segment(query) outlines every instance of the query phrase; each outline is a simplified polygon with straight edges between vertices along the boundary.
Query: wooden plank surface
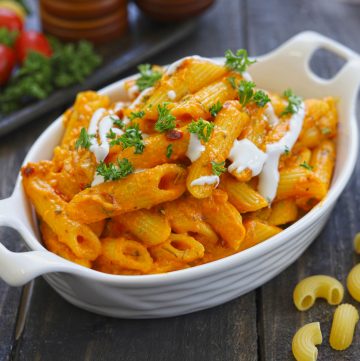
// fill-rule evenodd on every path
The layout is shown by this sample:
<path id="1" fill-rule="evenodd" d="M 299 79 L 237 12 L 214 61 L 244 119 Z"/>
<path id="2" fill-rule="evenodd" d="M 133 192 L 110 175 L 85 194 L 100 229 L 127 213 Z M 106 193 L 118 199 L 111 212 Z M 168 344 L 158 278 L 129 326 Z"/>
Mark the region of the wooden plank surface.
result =
<path id="1" fill-rule="evenodd" d="M 338 352 L 331 349 L 328 342 L 334 308 L 321 300 L 311 310 L 301 313 L 296 310 L 292 301 L 292 292 L 297 282 L 308 275 L 317 274 L 326 274 L 334 276 L 345 284 L 347 274 L 351 268 L 360 259 L 353 254 L 351 242 L 353 235 L 360 230 L 360 193 L 360 162 L 349 185 L 337 204 L 325 229 L 314 243 L 296 263 L 258 291 L 258 310 L 261 321 L 259 329 L 260 344 L 259 349 L 260 360 L 272 361 L 292 360 L 291 341 L 296 329 L 309 322 L 320 321 L 323 334 L 323 345 L 319 347 L 319 360 L 360 360 L 360 331 L 356 333 L 353 346 L 343 352 Z M 354 6 L 335 1 L 330 2 L 323 0 L 313 1 L 292 0 L 288 1 L 274 0 L 253 0 L 248 2 L 249 34 L 249 50 L 251 54 L 259 54 L 269 51 L 300 31 L 307 30 L 314 30 L 338 40 L 359 52 L 360 46 L 356 35 L 359 30 L 360 6 Z M 324 77 L 335 72 L 339 64 L 338 60 L 324 54 L 315 67 L 316 72 Z M 344 301 L 351 302 L 359 309 L 358 305 L 347 295 Z"/>
<path id="2" fill-rule="evenodd" d="M 324 335 L 324 345 L 319 347 L 319 360 L 358 360 L 360 351 L 360 332 L 356 335 L 355 344 L 348 350 L 342 353 L 331 351 L 327 341 L 334 308 L 321 301 L 307 313 L 297 312 L 292 303 L 292 291 L 298 280 L 307 275 L 321 272 L 333 275 L 343 281 L 350 267 L 359 260 L 351 251 L 351 238 L 356 231 L 360 231 L 360 194 L 360 165 L 358 164 L 356 174 L 338 203 L 326 229 L 319 238 L 298 261 L 275 279 L 260 289 L 225 305 L 190 315 L 160 320 L 118 320 L 94 315 L 76 308 L 63 300 L 41 279 L 36 282 L 26 326 L 21 339 L 15 344 L 14 332 L 20 299 L 21 289 L 9 288 L 0 280 L 0 360 L 83 360 L 122 360 L 127 361 L 196 360 L 250 360 L 274 361 L 291 360 L 291 339 L 297 328 L 307 322 L 317 320 L 321 322 Z M 318 0 L 314 2 L 307 0 L 220 0 L 209 12 L 199 19 L 198 27 L 193 34 L 149 61 L 153 63 L 164 64 L 186 55 L 195 54 L 206 56 L 219 56 L 225 49 L 247 47 L 252 55 L 264 53 L 276 47 L 291 36 L 300 31 L 311 29 L 332 37 L 360 52 L 360 44 L 357 38 L 359 28 L 360 6 L 348 5 L 338 1 Z M 0 179 L 0 197 L 10 196 L 18 169 L 28 148 L 41 132 L 56 116 L 59 110 L 1 139 L 0 148 L 0 168 L 3 175 Z M 22 246 L 19 237 L 13 232 L 1 229 L 0 238 L 9 248 L 19 250 Z M 322 55 L 319 71 L 323 76 L 337 68 L 339 63 Z"/>

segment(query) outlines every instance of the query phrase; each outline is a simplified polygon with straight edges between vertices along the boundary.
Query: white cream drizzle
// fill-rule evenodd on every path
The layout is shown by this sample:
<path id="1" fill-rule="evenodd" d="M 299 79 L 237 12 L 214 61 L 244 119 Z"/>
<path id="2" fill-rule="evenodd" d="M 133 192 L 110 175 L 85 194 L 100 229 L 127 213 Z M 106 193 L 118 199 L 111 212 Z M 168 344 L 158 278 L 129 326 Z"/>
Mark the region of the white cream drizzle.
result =
<path id="1" fill-rule="evenodd" d="M 274 109 L 271 103 L 269 102 L 268 104 L 267 102 L 264 112 L 267 118 L 270 125 L 273 126 L 277 125 L 279 123 L 279 119 L 275 113 Z"/>
<path id="2" fill-rule="evenodd" d="M 289 131 L 277 142 L 269 144 L 266 147 L 267 158 L 259 178 L 258 190 L 262 196 L 270 202 L 272 202 L 276 195 L 279 179 L 279 171 L 278 169 L 280 156 L 285 153 L 286 150 L 291 150 L 300 135 L 305 115 L 305 106 L 302 102 L 297 113 L 292 115 L 289 121 Z"/>
<path id="3" fill-rule="evenodd" d="M 105 108 L 98 108 L 94 113 L 90 121 L 88 131 L 88 135 L 94 135 L 90 141 L 91 145 L 89 149 L 95 156 L 97 164 L 104 161 L 108 154 L 110 149 L 110 140 L 107 136 L 111 130 L 117 135 L 121 136 L 124 132 L 120 129 L 116 128 L 113 128 L 114 120 L 120 120 L 116 115 L 108 115 L 104 116 Z M 94 186 L 104 182 L 104 178 L 96 173 L 93 180 L 91 186 Z M 98 142 L 98 137 L 100 142 Z"/>
<path id="4" fill-rule="evenodd" d="M 231 149 L 228 157 L 233 163 L 228 167 L 228 171 L 231 172 L 235 171 L 235 172 L 239 173 L 248 168 L 252 171 L 252 176 L 257 176 L 262 170 L 265 162 L 268 156 L 262 151 L 252 142 L 246 138 L 239 141 L 235 140 Z"/>
<path id="5" fill-rule="evenodd" d="M 174 90 L 169 90 L 167 94 L 169 99 L 173 100 L 176 99 L 177 94 L 176 93 Z"/>
<path id="6" fill-rule="evenodd" d="M 131 86 L 128 90 L 128 95 L 131 99 L 134 98 L 139 91 L 139 87 L 135 84 Z"/>
<path id="7" fill-rule="evenodd" d="M 208 58 L 199 56 L 198 55 L 194 55 L 192 56 L 188 56 L 180 59 L 169 65 L 167 69 L 166 70 L 165 74 L 170 76 L 171 75 L 187 60 L 192 59 L 198 60 L 202 60 L 213 64 L 220 65 L 224 65 L 223 61 L 217 61 L 213 59 Z"/>
<path id="8" fill-rule="evenodd" d="M 138 96 L 130 105 L 128 108 L 128 109 L 132 109 L 132 110 L 136 108 L 136 106 L 142 103 L 144 98 L 145 97 L 151 94 L 154 89 L 154 87 L 150 87 L 145 89 L 144 89 Z"/>
<path id="9" fill-rule="evenodd" d="M 216 184 L 215 188 L 216 187 L 219 185 L 220 180 L 219 176 L 215 175 L 210 175 L 212 176 L 202 176 L 198 178 L 191 182 L 191 186 L 201 186 L 206 184 L 209 185 Z"/>
<path id="10" fill-rule="evenodd" d="M 186 155 L 191 161 L 192 162 L 196 161 L 200 156 L 203 151 L 205 150 L 205 145 L 204 147 L 198 138 L 198 137 L 196 134 L 190 133 L 190 139 Z"/>
<path id="11" fill-rule="evenodd" d="M 253 80 L 250 74 L 251 73 L 249 73 L 246 71 L 242 72 L 241 74 L 244 80 L 248 81 L 252 81 Z"/>

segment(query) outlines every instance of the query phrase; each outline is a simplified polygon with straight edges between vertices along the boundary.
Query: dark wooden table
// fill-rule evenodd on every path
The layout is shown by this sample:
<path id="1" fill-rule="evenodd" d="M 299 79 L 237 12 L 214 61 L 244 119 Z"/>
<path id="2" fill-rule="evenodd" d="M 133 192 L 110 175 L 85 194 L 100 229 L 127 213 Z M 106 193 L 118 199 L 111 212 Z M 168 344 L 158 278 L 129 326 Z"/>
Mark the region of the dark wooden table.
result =
<path id="1" fill-rule="evenodd" d="M 355 173 L 337 205 L 324 231 L 298 261 L 273 280 L 255 291 L 219 307 L 185 316 L 158 320 L 125 320 L 102 317 L 80 310 L 64 301 L 41 279 L 36 279 L 24 330 L 15 337 L 20 312 L 24 306 L 21 288 L 10 288 L 0 280 L 0 360 L 47 360 L 51 361 L 84 360 L 158 361 L 269 360 L 292 360 L 291 340 L 296 329 L 305 323 L 316 320 L 321 322 L 324 339 L 323 345 L 319 347 L 319 360 L 360 360 L 360 328 L 356 334 L 353 345 L 344 352 L 335 352 L 329 348 L 328 337 L 334 308 L 321 301 L 312 309 L 305 313 L 296 312 L 292 302 L 292 291 L 296 283 L 305 276 L 318 273 L 331 274 L 344 282 L 348 271 L 360 259 L 352 251 L 351 240 L 356 231 L 360 231 L 360 162 Z M 198 26 L 193 34 L 149 61 L 163 64 L 183 56 L 196 53 L 205 56 L 219 56 L 227 49 L 247 48 L 252 55 L 262 54 L 276 47 L 291 36 L 303 30 L 316 30 L 341 42 L 360 52 L 360 7 L 335 0 L 219 0 L 215 6 L 199 19 Z M 27 151 L 37 137 L 63 109 L 58 109 L 45 117 L 0 139 L 0 198 L 10 196 L 20 166 Z M 335 72 L 340 61 L 320 53 L 313 64 L 323 77 Z M 0 241 L 13 250 L 23 249 L 21 238 L 13 231 L 2 228 L 0 232 Z M 354 303 L 347 294 L 345 300 Z"/>

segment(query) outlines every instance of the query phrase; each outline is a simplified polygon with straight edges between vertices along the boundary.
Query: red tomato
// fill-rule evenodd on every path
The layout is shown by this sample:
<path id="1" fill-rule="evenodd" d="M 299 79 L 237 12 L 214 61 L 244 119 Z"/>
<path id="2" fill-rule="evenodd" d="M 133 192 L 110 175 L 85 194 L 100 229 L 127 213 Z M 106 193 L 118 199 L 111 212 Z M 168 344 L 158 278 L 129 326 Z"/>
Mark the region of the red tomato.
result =
<path id="1" fill-rule="evenodd" d="M 10 30 L 15 30 L 21 32 L 23 29 L 23 22 L 21 18 L 13 11 L 9 9 L 5 8 L 0 8 L 0 28 L 4 27 Z"/>
<path id="2" fill-rule="evenodd" d="M 20 63 L 23 63 L 26 58 L 27 54 L 31 51 L 35 51 L 40 53 L 49 58 L 52 54 L 52 50 L 50 45 L 48 41 L 45 36 L 41 33 L 37 32 L 33 30 L 28 30 L 30 31 L 25 31 L 21 33 L 18 37 L 16 41 L 15 47 L 16 49 L 17 57 Z"/>
<path id="3" fill-rule="evenodd" d="M 15 64 L 16 60 L 15 52 L 10 48 L 2 44 L 0 44 L 0 86 L 5 85 L 10 77 Z"/>

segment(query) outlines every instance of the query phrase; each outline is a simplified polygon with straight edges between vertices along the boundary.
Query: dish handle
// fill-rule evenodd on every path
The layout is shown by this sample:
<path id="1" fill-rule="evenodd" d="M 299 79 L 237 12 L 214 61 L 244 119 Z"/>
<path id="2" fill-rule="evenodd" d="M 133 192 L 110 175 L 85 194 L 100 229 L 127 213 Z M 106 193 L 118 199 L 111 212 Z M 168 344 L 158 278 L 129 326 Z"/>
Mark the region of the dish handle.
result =
<path id="1" fill-rule="evenodd" d="M 55 272 L 64 272 L 73 273 L 77 266 L 58 256 L 45 250 L 22 252 L 13 252 L 9 250 L 0 242 L 0 277 L 7 283 L 12 286 L 22 286 L 38 276 L 48 273 Z M 28 237 L 27 232 L 23 232 L 23 225 L 15 213 L 20 212 L 13 205 L 17 203 L 13 196 L 6 199 L 0 200 L 0 226 L 8 226 L 17 230 L 21 233 L 23 237 Z"/>
<path id="2" fill-rule="evenodd" d="M 338 86 L 345 90 L 345 96 L 356 97 L 360 83 L 360 55 L 354 51 L 334 40 L 313 31 L 305 31 L 293 37 L 286 42 L 277 50 L 273 52 L 270 56 L 277 56 L 281 55 L 295 57 L 301 60 L 295 63 L 304 69 L 309 79 L 316 80 L 319 84 L 323 83 L 330 84 L 335 90 Z M 347 61 L 334 77 L 330 79 L 323 79 L 317 76 L 310 68 L 310 61 L 315 51 L 322 48 L 325 49 L 333 53 Z"/>

